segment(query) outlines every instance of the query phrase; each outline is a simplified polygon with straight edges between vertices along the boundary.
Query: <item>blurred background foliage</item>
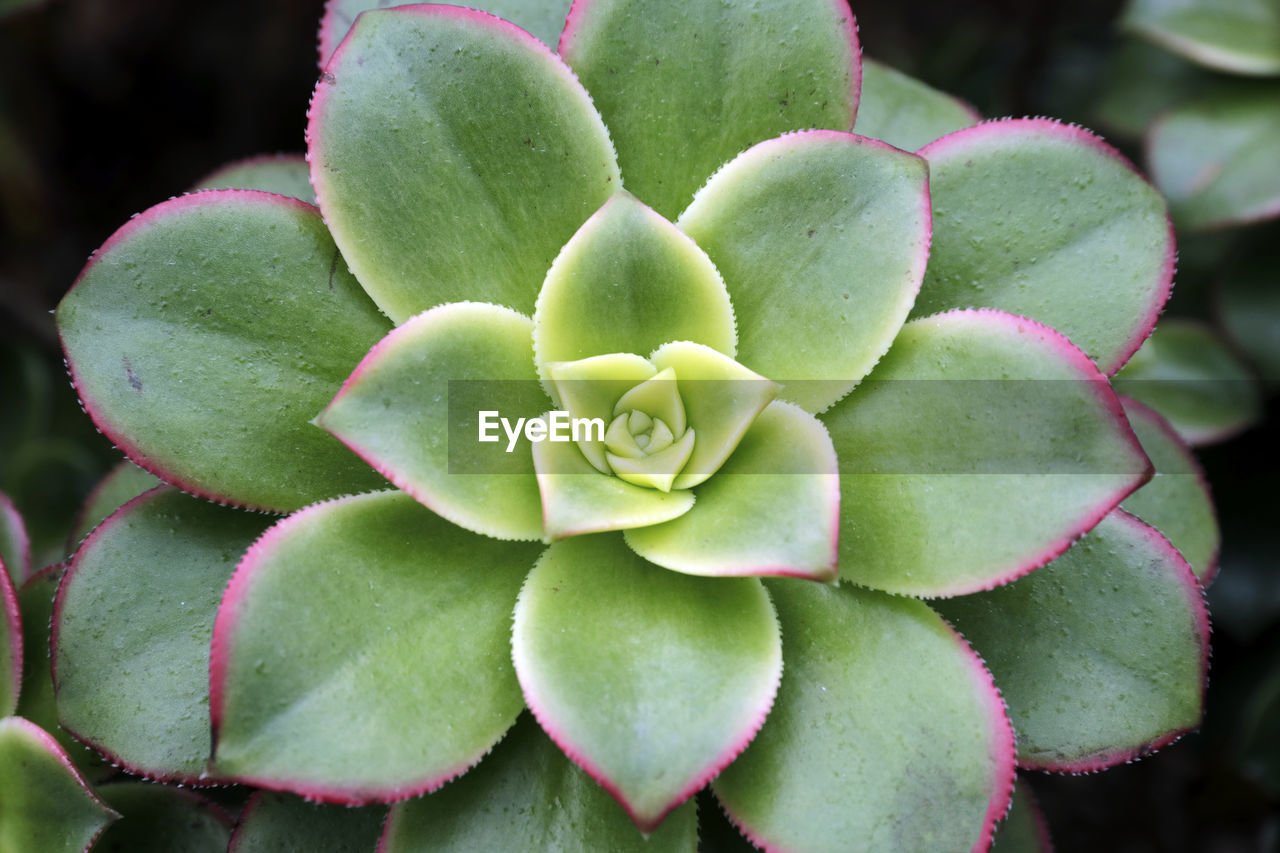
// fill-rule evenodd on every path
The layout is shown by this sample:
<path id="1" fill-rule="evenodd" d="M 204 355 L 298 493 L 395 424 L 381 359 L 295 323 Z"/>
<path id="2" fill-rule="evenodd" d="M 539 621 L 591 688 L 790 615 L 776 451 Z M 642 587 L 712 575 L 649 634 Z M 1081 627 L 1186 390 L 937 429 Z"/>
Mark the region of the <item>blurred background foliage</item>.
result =
<path id="1" fill-rule="evenodd" d="M 1051 115 L 1096 129 L 1149 173 L 1172 200 L 1182 257 L 1167 317 L 1180 317 L 1206 341 L 1186 347 L 1184 362 L 1156 366 L 1187 371 L 1201 386 L 1242 402 L 1199 451 L 1217 499 L 1224 538 L 1220 574 L 1208 592 L 1216 630 L 1205 728 L 1178 746 L 1135 764 L 1088 777 L 1031 776 L 1026 782 L 1039 799 L 1059 851 L 1263 851 L 1280 849 L 1280 554 L 1276 546 L 1276 388 L 1280 381 L 1280 120 L 1280 5 L 1273 0 L 1097 0 L 854 0 L 865 53 L 971 103 L 985 116 Z M 229 161 L 259 153 L 302 152 L 305 110 L 317 74 L 314 36 L 324 0 L 232 0 L 200 4 L 168 0 L 0 0 L 0 491 L 10 495 L 30 527 L 35 568 L 62 558 L 80 504 L 119 455 L 81 413 L 65 375 L 50 312 L 92 252 L 129 216 L 178 193 Z M 1227 35 L 1227 50 L 1195 31 L 1198 11 Z M 1231 38 L 1251 40 L 1245 60 L 1232 59 Z"/>

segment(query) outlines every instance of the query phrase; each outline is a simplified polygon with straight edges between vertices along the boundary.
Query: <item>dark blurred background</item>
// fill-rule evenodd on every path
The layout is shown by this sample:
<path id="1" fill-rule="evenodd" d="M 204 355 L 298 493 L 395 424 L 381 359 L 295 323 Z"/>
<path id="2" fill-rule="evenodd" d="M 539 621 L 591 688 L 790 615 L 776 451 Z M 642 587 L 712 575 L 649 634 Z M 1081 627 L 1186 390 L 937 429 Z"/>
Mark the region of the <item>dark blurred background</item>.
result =
<path id="1" fill-rule="evenodd" d="M 118 456 L 81 413 L 65 377 L 50 312 L 93 250 L 131 215 L 182 191 L 227 161 L 259 153 L 302 151 L 305 110 L 317 74 L 315 35 L 324 0 L 223 0 L 214 4 L 171 0 L 51 0 L 20 10 L 21 0 L 0 0 L 0 490 L 12 496 L 30 525 L 38 560 L 54 560 L 83 496 Z M 1203 731 L 1139 763 L 1086 777 L 1031 776 L 1026 780 L 1041 801 L 1059 851 L 1264 851 L 1280 849 L 1280 589 L 1275 542 L 1277 473 L 1274 397 L 1262 424 L 1228 442 L 1200 451 L 1218 501 L 1225 539 L 1221 572 L 1209 595 L 1216 626 L 1208 718 Z M 1111 0 L 989 0 L 974 2 L 856 0 L 865 52 L 967 100 L 987 116 L 1047 114 L 1095 128 L 1140 162 L 1137 140 L 1116 136 L 1099 119 L 1098 100 L 1110 82 L 1109 63 L 1121 39 L 1113 27 L 1122 3 Z M 1205 316 L 1217 267 L 1235 240 L 1275 242 L 1277 228 L 1265 225 L 1242 230 L 1210 250 L 1203 268 L 1184 262 L 1169 313 Z"/>

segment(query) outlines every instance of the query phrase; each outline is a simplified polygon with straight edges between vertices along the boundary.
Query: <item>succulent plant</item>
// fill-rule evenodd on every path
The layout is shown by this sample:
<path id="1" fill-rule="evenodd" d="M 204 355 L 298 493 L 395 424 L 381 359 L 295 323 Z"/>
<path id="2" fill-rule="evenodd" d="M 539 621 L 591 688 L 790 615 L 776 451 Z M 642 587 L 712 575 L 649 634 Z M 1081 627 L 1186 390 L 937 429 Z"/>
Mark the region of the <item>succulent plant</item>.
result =
<path id="1" fill-rule="evenodd" d="M 1037 118 L 968 124 L 968 108 L 882 70 L 865 96 L 896 141 L 937 138 L 914 154 L 855 132 L 863 72 L 854 19 L 842 2 L 575 2 L 555 52 L 507 21 L 451 6 L 366 11 L 334 49 L 353 4 L 332 2 L 322 32 L 327 60 L 310 109 L 307 153 L 317 205 L 255 189 L 206 190 L 160 203 L 123 226 L 91 260 L 56 314 L 71 374 L 86 411 L 128 458 L 167 483 L 130 500 L 84 539 L 57 591 L 51 640 L 59 719 L 80 738 L 137 775 L 187 784 L 239 782 L 337 804 L 393 803 L 379 849 L 685 849 L 698 845 L 694 794 L 708 785 L 745 837 L 767 849 L 984 849 L 1009 805 L 1016 767 L 1094 770 L 1147 753 L 1198 724 L 1207 658 L 1207 619 L 1196 571 L 1211 572 L 1214 528 L 1203 488 L 1177 449 L 1156 470 L 1192 483 L 1132 506 L 1155 523 L 1194 516 L 1175 536 L 1198 547 L 1196 570 L 1157 530 L 1119 508 L 1154 471 L 1108 381 L 1150 333 L 1172 285 L 1174 249 L 1164 202 L 1122 157 L 1089 131 Z M 253 814 L 279 815 L 289 807 L 261 799 Z"/>

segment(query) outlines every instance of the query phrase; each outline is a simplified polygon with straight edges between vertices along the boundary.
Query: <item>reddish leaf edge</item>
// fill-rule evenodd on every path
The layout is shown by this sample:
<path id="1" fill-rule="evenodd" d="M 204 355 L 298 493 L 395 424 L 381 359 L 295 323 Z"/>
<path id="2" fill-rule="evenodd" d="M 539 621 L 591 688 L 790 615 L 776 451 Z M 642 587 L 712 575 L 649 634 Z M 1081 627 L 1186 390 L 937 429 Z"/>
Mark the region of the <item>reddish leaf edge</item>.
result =
<path id="1" fill-rule="evenodd" d="M 389 490 L 338 497 L 312 504 L 281 519 L 266 530 L 249 548 L 241 559 L 226 588 L 215 619 L 211 643 L 210 666 L 210 706 L 211 740 L 210 774 L 225 783 L 245 784 L 272 791 L 296 794 L 311 802 L 351 806 L 390 804 L 433 792 L 478 764 L 505 737 L 506 731 L 485 749 L 438 774 L 407 784 L 346 787 L 313 783 L 307 780 L 259 776 L 252 774 L 224 774 L 217 771 L 217 751 L 220 731 L 224 721 L 229 658 L 234 652 L 233 636 L 238 623 L 239 611 L 249 594 L 262 558 L 300 520 L 333 506 L 396 493 Z"/>
<path id="2" fill-rule="evenodd" d="M 0 524 L 5 524 L 13 532 L 18 548 L 18 556 L 19 562 L 17 566 L 5 566 L 2 558 L 0 558 L 0 567 L 7 568 L 13 578 L 15 585 L 21 585 L 31 578 L 31 548 L 29 534 L 20 513 L 11 499 L 0 491 L 0 513 L 3 517 Z"/>
<path id="3" fill-rule="evenodd" d="M 93 803 L 107 815 L 107 821 L 89 841 L 84 848 L 83 853 L 90 851 L 107 828 L 122 816 L 100 799 L 66 753 L 53 737 L 42 728 L 22 717 L 11 716 L 0 720 L 0 728 L 17 728 L 37 742 L 38 746 L 53 755 Z"/>
<path id="4" fill-rule="evenodd" d="M 565 755 L 616 800 L 637 827 L 647 837 L 659 827 L 669 814 L 682 805 L 717 776 L 739 756 L 757 735 L 772 709 L 781 682 L 785 661 L 781 660 L 767 700 L 755 709 L 747 725 L 735 740 L 689 782 L 659 811 L 649 815 L 639 813 L 627 799 L 621 790 L 600 767 L 575 746 L 564 730 L 557 725 L 552 715 L 541 701 L 535 685 L 529 684 L 517 659 L 518 654 L 513 643 L 512 648 L 513 663 L 527 706 L 542 729 Z M 764 589 L 774 620 L 775 630 L 780 630 L 777 614 L 768 591 Z M 518 608 L 528 584 L 528 575 L 516 604 Z"/>
<path id="5" fill-rule="evenodd" d="M 1197 481 L 1205 492 L 1210 496 L 1210 508 L 1215 528 L 1219 523 L 1216 503 L 1212 499 L 1212 488 L 1205 471 L 1189 444 L 1178 434 L 1169 421 L 1158 412 L 1140 401 L 1125 395 L 1119 395 L 1126 410 L 1131 409 L 1146 418 L 1174 444 L 1190 467 Z M 1198 582 L 1206 589 L 1211 586 L 1218 573 L 1221 547 L 1221 535 L 1219 535 L 1203 576 Z"/>
<path id="6" fill-rule="evenodd" d="M 1147 176 L 1126 156 L 1096 133 L 1082 126 L 1046 117 L 1007 117 L 986 120 L 976 125 L 943 136 L 917 151 L 921 156 L 948 155 L 971 144 L 980 143 L 990 136 L 998 137 L 1021 131 L 1038 132 L 1082 143 L 1124 166 L 1163 198 Z M 1156 293 L 1137 332 L 1126 342 L 1119 355 L 1107 363 L 1098 363 L 1099 368 L 1109 377 L 1115 375 L 1150 336 L 1171 295 L 1178 257 L 1175 226 L 1166 202 L 1165 209 L 1167 243 L 1164 259 L 1156 279 Z"/>
<path id="7" fill-rule="evenodd" d="M 1019 778 L 1014 785 L 1019 785 L 1032 820 L 1040 847 L 1040 853 L 1054 853 L 1054 847 L 1047 819 L 1038 799 L 1026 778 Z"/>
<path id="8" fill-rule="evenodd" d="M 861 95 L 862 83 L 862 49 L 859 36 L 859 26 L 846 0 L 831 0 L 834 11 L 841 20 L 845 38 L 848 42 L 851 60 L 850 64 L 851 80 L 850 90 L 851 118 L 848 129 L 852 129 L 855 124 Z M 582 19 L 594 0 L 573 0 L 555 52 L 563 56 L 572 55 L 572 44 L 582 26 Z"/>
<path id="9" fill-rule="evenodd" d="M 114 447 L 141 468 L 190 495 L 218 504 L 278 515 L 288 512 L 287 508 L 253 504 L 213 491 L 171 470 L 167 464 L 148 455 L 121 429 L 112 422 L 83 387 L 67 348 L 59 318 L 61 304 L 54 313 L 65 366 L 82 410 L 89 416 L 98 431 L 108 439 Z M 170 214 L 190 208 L 238 200 L 248 200 L 294 208 L 315 215 L 320 214 L 317 207 L 292 197 L 256 190 L 227 189 L 223 190 L 202 190 L 173 197 L 133 216 L 110 236 L 91 256 L 67 293 L 74 291 L 94 266 L 113 249 L 139 231 Z"/>
<path id="10" fill-rule="evenodd" d="M 1117 520 L 1130 525 L 1166 554 L 1174 566 L 1177 578 L 1182 584 L 1192 611 L 1201 652 L 1200 718 L 1186 727 L 1173 730 L 1150 741 L 1132 746 L 1102 751 L 1071 761 L 1041 761 L 1019 760 L 1018 766 L 1024 769 L 1052 773 L 1079 775 L 1102 771 L 1123 764 L 1129 764 L 1147 757 L 1179 740 L 1187 734 L 1197 730 L 1203 718 L 1211 655 L 1211 627 L 1205 591 L 1190 566 L 1174 546 L 1155 528 L 1124 510 L 1118 509 L 1114 511 Z"/>
<path id="11" fill-rule="evenodd" d="M 20 612 L 17 599 L 17 590 L 1 558 L 0 560 L 0 605 L 4 612 L 4 626 L 8 635 L 7 640 L 12 658 L 11 666 L 5 674 L 11 683 L 11 693 L 15 706 L 20 696 L 23 675 L 24 657 L 23 631 Z"/>
<path id="12" fill-rule="evenodd" d="M 987 591 L 1011 582 L 1051 562 L 1092 529 L 1134 492 L 1152 479 L 1155 470 L 1128 421 L 1118 395 L 1111 386 L 1108 379 L 1090 358 L 1064 335 L 1051 327 L 1033 319 L 990 308 L 954 309 L 925 317 L 921 321 L 958 315 L 989 316 L 1009 324 L 1030 326 L 1045 335 L 1052 346 L 1064 357 L 1064 361 L 1080 371 L 1082 380 L 1089 382 L 1106 412 L 1135 455 L 1146 462 L 1142 473 L 1086 514 L 1039 553 L 986 581 L 932 590 L 928 594 L 918 593 L 913 596 L 924 599 L 951 597 Z"/>
<path id="13" fill-rule="evenodd" d="M 144 492 L 119 507 L 85 537 L 76 553 L 65 565 L 65 570 L 55 593 L 50 630 L 49 656 L 54 689 L 55 703 L 59 690 L 58 668 L 60 627 L 68 587 L 81 568 L 82 556 L 100 538 L 140 507 L 173 488 L 162 484 Z M 105 747 L 95 739 L 88 737 L 66 722 L 59 713 L 58 724 L 79 742 L 99 753 L 114 766 L 145 780 L 166 784 L 186 785 L 193 787 L 213 787 L 225 784 L 226 780 L 207 774 L 170 773 L 136 763 Z M 40 571 L 32 580 L 59 568 L 65 564 L 55 564 Z"/>
<path id="14" fill-rule="evenodd" d="M 993 745 L 992 759 L 995 765 L 992 794 L 985 813 L 978 840 L 972 848 L 973 853 L 985 853 L 991 846 L 996 825 L 1008 812 L 1011 806 L 1016 770 L 1016 747 L 1014 731 L 1008 716 L 1007 706 L 985 663 L 964 637 L 934 612 L 935 616 L 959 645 L 979 689 L 980 697 L 990 720 Z M 772 842 L 753 830 L 717 797 L 720 808 L 742 835 L 756 847 L 769 853 L 787 853 L 788 848 Z"/>
<path id="15" fill-rule="evenodd" d="M 540 538 L 521 539 L 497 535 L 491 530 L 480 530 L 471 519 L 466 519 L 436 501 L 427 490 L 421 488 L 402 474 L 395 465 L 379 456 L 356 439 L 326 425 L 325 418 L 327 411 L 359 384 L 366 372 L 379 363 L 387 351 L 398 345 L 401 338 L 414 332 L 420 326 L 435 319 L 436 315 L 458 305 L 472 305 L 490 307 L 515 314 L 527 320 L 527 316 L 505 306 L 492 303 L 465 300 L 460 302 L 446 303 L 419 313 L 393 329 L 370 349 L 353 370 L 333 398 L 312 422 L 332 435 L 392 484 L 422 505 L 451 523 L 477 534 L 506 541 L 540 541 Z M 532 353 L 529 363 L 532 370 Z"/>

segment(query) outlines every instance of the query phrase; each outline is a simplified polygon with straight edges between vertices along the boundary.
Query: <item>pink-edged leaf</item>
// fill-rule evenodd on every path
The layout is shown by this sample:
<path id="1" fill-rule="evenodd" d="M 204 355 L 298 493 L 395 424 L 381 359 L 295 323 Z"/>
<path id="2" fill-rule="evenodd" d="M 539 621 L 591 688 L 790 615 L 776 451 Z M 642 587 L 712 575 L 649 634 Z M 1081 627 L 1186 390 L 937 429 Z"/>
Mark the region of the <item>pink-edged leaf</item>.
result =
<path id="1" fill-rule="evenodd" d="M 82 541 L 103 521 L 122 505 L 145 492 L 163 483 L 158 478 L 126 459 L 118 463 L 99 481 L 81 507 L 71 533 L 68 538 L 66 550 L 68 555 L 74 554 Z"/>
<path id="2" fill-rule="evenodd" d="M 530 716 L 524 714 L 492 754 L 466 776 L 425 797 L 395 805 L 389 817 L 378 853 L 407 853 L 428 849 L 436 853 L 470 853 L 474 851 L 549 851 L 571 853 L 693 853 L 698 849 L 699 829 L 698 812 L 694 802 L 685 802 L 651 834 L 642 834 L 625 813 L 593 779 L 567 759 Z"/>
<path id="3" fill-rule="evenodd" d="M 588 95 L 565 64 L 544 45 L 514 25 L 485 13 L 449 5 L 417 5 L 363 13 L 325 68 L 312 101 L 308 129 L 312 183 L 333 236 L 360 282 L 386 314 L 397 322 L 439 304 L 469 299 L 495 303 L 529 314 L 551 261 L 576 230 L 622 184 L 609 136 Z"/>
<path id="4" fill-rule="evenodd" d="M 1120 506 L 1159 530 L 1186 559 L 1202 584 L 1207 586 L 1216 573 L 1221 536 L 1208 480 L 1197 459 L 1169 422 L 1152 409 L 1130 398 L 1121 397 L 1125 412 L 1156 472 L 1152 480 L 1128 497 Z"/>
<path id="5" fill-rule="evenodd" d="M 921 602 L 848 586 L 839 589 L 797 580 L 768 580 L 786 642 L 786 671 L 772 713 L 748 749 L 713 782 L 713 789 L 732 819 L 757 846 L 769 851 L 844 850 L 854 838 L 859 850 L 985 850 L 995 823 L 1007 810 L 1014 774 L 1013 737 L 1002 701 L 987 671 L 969 646 Z"/>
<path id="6" fill-rule="evenodd" d="M 797 576 L 830 582 L 836 575 L 840 496 L 836 454 L 824 424 L 796 405 L 775 401 L 755 420 L 726 464 L 711 479 L 694 489 L 697 500 L 689 512 L 662 524 L 624 531 L 627 544 L 641 556 L 664 567 L 689 574 L 715 576 Z"/>
<path id="7" fill-rule="evenodd" d="M 944 136 L 919 151 L 929 162 L 934 225 L 930 264 L 913 312 L 916 317 L 952 308 L 990 307 L 1035 319 L 1064 333 L 1110 376 L 1123 365 L 1147 337 L 1169 296 L 1176 258 L 1173 230 L 1163 198 L 1119 152 L 1087 130 L 1045 119 L 1021 119 L 988 122 Z"/>
<path id="8" fill-rule="evenodd" d="M 781 649 L 776 618 L 768 596 L 758 579 L 697 578 L 666 570 L 641 560 L 616 533 L 572 538 L 550 546 L 528 577 L 517 605 L 511 642 L 516 670 L 529 707 L 555 742 L 619 801 L 642 831 L 649 832 L 729 763 L 753 737 L 769 711 L 781 673 Z"/>
<path id="9" fill-rule="evenodd" d="M 863 136 L 829 131 L 799 132 L 763 142 L 737 156 L 703 186 L 676 222 L 704 249 L 723 275 L 739 320 L 738 361 L 785 386 L 780 396 L 813 412 L 823 411 L 850 391 L 888 349 L 910 311 L 924 277 L 929 254 L 931 223 L 927 165 L 922 159 Z"/>
<path id="10" fill-rule="evenodd" d="M 986 309 L 951 312 L 907 323 L 891 351 L 855 391 L 821 417 L 831 434 L 840 462 L 841 507 L 840 570 L 843 578 L 889 592 L 929 596 L 961 594 L 1005 583 L 1053 559 L 1151 476 L 1151 468 L 1108 382 L 1086 355 L 1055 331 L 1025 318 Z"/>
<path id="11" fill-rule="evenodd" d="M 31 576 L 31 549 L 29 536 L 22 518 L 12 500 L 4 493 L 0 491 L 0 568 L 6 570 L 14 585 L 21 585 Z"/>
<path id="12" fill-rule="evenodd" d="M 225 593 L 212 635 L 210 708 L 214 730 L 213 772 L 264 788 L 291 791 L 315 800 L 356 805 L 402 799 L 435 789 L 475 764 L 513 723 L 523 705 L 509 655 L 510 614 L 523 579 L 541 546 L 482 537 L 450 524 L 399 491 L 355 496 L 313 506 L 275 524 L 244 556 Z"/>
<path id="13" fill-rule="evenodd" d="M 209 784 L 206 766 L 210 748 L 208 710 L 209 642 L 222 593 L 239 558 L 271 522 L 267 517 L 209 503 L 161 486 L 125 504 L 94 530 L 77 552 L 60 585 L 52 619 L 51 653 L 59 719 L 66 729 L 135 775 L 187 784 Z"/>
<path id="14" fill-rule="evenodd" d="M 512 448 L 496 419 L 537 418 L 550 402 L 539 386 L 532 358 L 532 322 L 511 309 L 479 303 L 453 303 L 424 312 L 394 330 L 366 356 L 316 421 L 415 499 L 450 521 L 475 532 L 504 539 L 540 540 L 543 535 L 542 508 L 529 443 L 523 438 Z M 491 412 L 497 441 L 478 441 L 480 412 Z"/>
<path id="15" fill-rule="evenodd" d="M 20 717 L 0 718 L 0 831 L 0 849 L 7 851 L 59 851 L 88 851 L 105 828 L 120 816 L 97 797 L 54 739 L 40 727 Z"/>
<path id="16" fill-rule="evenodd" d="M 23 680 L 23 631 L 16 590 L 12 580 L 0 562 L 0 716 L 7 716 L 15 712 Z"/>
<path id="17" fill-rule="evenodd" d="M 1202 589 L 1188 564 L 1158 531 L 1123 511 L 1116 510 L 1054 562 L 1004 587 L 935 603 L 937 607 L 982 654 L 1004 694 L 1018 739 L 1018 761 L 1022 767 L 1069 772 L 1100 770 L 1151 753 L 1197 726 L 1201 717 L 1208 665 L 1209 623 Z"/>
<path id="18" fill-rule="evenodd" d="M 94 256 L 57 309 L 57 322 L 71 375 L 84 406 L 99 428 L 138 465 L 195 495 L 254 508 L 287 512 L 319 499 L 378 486 L 383 480 L 333 438 L 309 423 L 365 353 L 390 327 L 348 272 L 315 207 L 293 199 L 255 191 L 215 190 L 177 198 L 151 208 L 119 229 Z"/>
<path id="19" fill-rule="evenodd" d="M 663 215 L 673 219 L 688 203 L 691 196 L 721 165 L 754 144 L 790 131 L 819 128 L 847 131 L 853 126 L 861 83 L 860 48 L 853 16 L 844 0 L 772 0 L 766 3 L 690 3 L 683 0 L 576 0 L 560 41 L 560 51 L 592 95 L 618 148 L 619 161 L 627 187 Z"/>
<path id="20" fill-rule="evenodd" d="M 989 853 L 1053 853 L 1053 846 L 1045 816 L 1030 788 L 1027 779 L 1020 774 L 1015 785 L 1009 811 L 997 826 Z"/>

